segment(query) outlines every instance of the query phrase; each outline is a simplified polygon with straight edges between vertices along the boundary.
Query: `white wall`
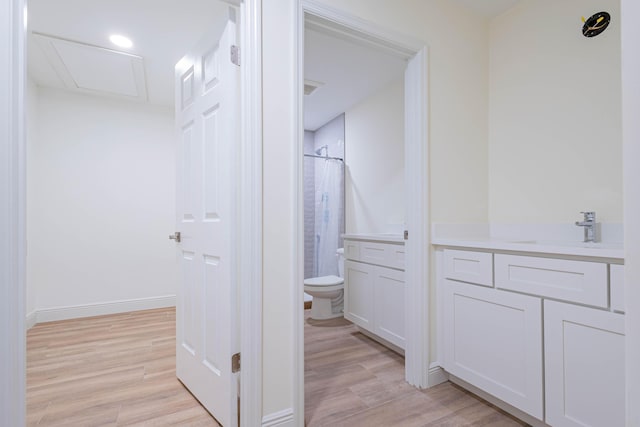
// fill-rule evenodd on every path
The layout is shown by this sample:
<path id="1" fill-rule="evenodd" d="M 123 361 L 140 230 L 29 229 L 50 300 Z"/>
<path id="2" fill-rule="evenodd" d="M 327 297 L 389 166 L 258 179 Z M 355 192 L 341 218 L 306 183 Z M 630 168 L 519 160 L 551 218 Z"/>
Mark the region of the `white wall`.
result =
<path id="1" fill-rule="evenodd" d="M 408 0 L 403 2 L 401 7 L 391 1 L 349 0 L 321 0 L 322 3 L 422 41 L 428 46 L 429 57 L 428 70 L 429 113 L 429 151 L 431 175 L 431 214 L 433 222 L 463 223 L 468 222 L 486 222 L 488 213 L 488 193 L 487 148 L 488 129 L 487 116 L 488 94 L 488 21 L 449 0 Z"/>
<path id="2" fill-rule="evenodd" d="M 400 79 L 349 110 L 345 115 L 345 126 L 346 142 L 345 147 L 346 181 L 345 185 L 346 203 L 346 233 L 382 233 L 401 232 L 405 221 L 404 188 L 404 78 Z"/>
<path id="3" fill-rule="evenodd" d="M 33 158 L 33 148 L 36 147 L 36 143 L 38 136 L 38 105 L 39 99 L 38 94 L 39 90 L 31 78 L 28 77 L 26 91 L 26 141 L 26 155 L 27 159 Z M 33 282 L 27 278 L 26 287 L 26 314 L 35 321 L 34 317 L 36 308 L 36 290 Z M 29 194 L 32 189 L 30 180 L 27 184 L 27 193 Z M 27 216 L 29 217 L 31 212 L 27 210 Z M 28 168 L 32 167 L 29 163 Z"/>
<path id="4" fill-rule="evenodd" d="M 295 31 L 297 16 L 297 0 L 271 0 L 262 3 L 263 112 L 263 279 L 262 366 L 263 374 L 262 383 L 263 415 L 267 416 L 292 411 L 298 398 L 294 377 L 298 350 L 295 346 L 294 335 L 296 328 L 296 310 L 302 310 L 299 305 L 294 305 L 295 298 L 301 289 L 300 280 L 293 271 L 301 257 L 297 251 L 303 251 L 303 247 L 298 247 L 294 237 L 296 230 L 302 232 L 302 224 L 298 224 L 297 211 L 298 195 L 296 191 L 296 153 L 303 154 L 295 124 L 297 113 L 293 104 L 295 99 L 294 84 L 296 73 L 295 50 L 296 46 Z"/>
<path id="5" fill-rule="evenodd" d="M 57 90 L 40 88 L 38 102 L 38 137 L 30 140 L 28 164 L 28 288 L 35 289 L 37 314 L 56 308 L 176 295 L 177 269 L 174 244 L 167 237 L 175 228 L 175 180 L 173 115 L 163 109 L 124 101 L 73 94 Z"/>
<path id="6" fill-rule="evenodd" d="M 522 223 L 527 222 L 540 223 L 569 222 L 580 219 L 580 211 L 595 210 L 600 221 L 622 223 L 622 164 L 619 0 L 525 0 L 519 5 L 492 21 L 490 27 L 489 212 L 490 222 Z M 585 38 L 581 33 L 582 22 L 579 18 L 603 10 L 607 11 L 613 16 L 609 28 L 596 38 Z"/>
<path id="7" fill-rule="evenodd" d="M 637 24 L 637 20 L 640 16 L 640 3 L 636 0 L 622 0 L 622 70 L 623 94 L 623 129 L 624 151 L 624 212 L 625 248 L 626 346 L 626 378 L 627 394 L 626 407 L 627 415 L 626 426 L 640 426 L 640 366 L 638 362 L 640 358 L 640 224 L 637 219 L 640 211 L 640 170 L 637 163 L 640 158 L 640 89 L 640 58 L 637 53 L 637 47 L 640 43 L 640 28 Z"/>

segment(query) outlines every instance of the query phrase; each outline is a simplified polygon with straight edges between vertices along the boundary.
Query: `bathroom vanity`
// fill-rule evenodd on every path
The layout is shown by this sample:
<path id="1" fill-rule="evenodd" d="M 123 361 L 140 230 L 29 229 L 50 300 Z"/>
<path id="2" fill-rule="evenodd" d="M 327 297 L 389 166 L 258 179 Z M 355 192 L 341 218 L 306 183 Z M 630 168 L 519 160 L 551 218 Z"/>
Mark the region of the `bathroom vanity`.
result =
<path id="1" fill-rule="evenodd" d="M 476 391 L 484 392 L 507 404 L 504 408 L 533 424 L 559 426 L 624 426 L 625 403 L 625 358 L 623 274 L 623 251 L 621 245 L 492 240 L 487 238 L 474 240 L 456 239 L 434 239 L 438 293 L 439 347 L 441 362 L 453 381 Z"/>
<path id="2" fill-rule="evenodd" d="M 405 346 L 405 320 L 404 241 L 400 235 L 380 235 L 344 234 L 345 267 L 344 274 L 344 317 L 352 322 L 366 332 L 368 336 L 388 346 L 403 350 Z"/>

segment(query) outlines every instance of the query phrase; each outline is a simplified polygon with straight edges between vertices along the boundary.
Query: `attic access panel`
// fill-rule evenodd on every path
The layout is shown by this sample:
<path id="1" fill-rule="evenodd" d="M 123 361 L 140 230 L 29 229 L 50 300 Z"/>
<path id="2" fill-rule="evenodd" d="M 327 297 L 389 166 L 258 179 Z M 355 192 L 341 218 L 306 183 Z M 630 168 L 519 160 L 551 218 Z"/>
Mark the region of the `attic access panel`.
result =
<path id="1" fill-rule="evenodd" d="M 38 44 L 43 50 L 50 64 L 68 89 L 87 93 L 126 97 L 146 101 L 147 95 L 143 58 L 136 55 L 41 34 L 35 32 L 33 35 Z"/>

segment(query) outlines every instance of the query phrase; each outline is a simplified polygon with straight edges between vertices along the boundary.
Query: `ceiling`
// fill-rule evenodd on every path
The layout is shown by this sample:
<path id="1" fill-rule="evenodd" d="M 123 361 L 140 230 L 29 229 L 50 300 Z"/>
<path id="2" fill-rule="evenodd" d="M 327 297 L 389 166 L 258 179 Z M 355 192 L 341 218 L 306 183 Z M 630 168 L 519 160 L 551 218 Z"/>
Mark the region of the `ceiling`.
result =
<path id="1" fill-rule="evenodd" d="M 487 18 L 493 18 L 503 13 L 522 0 L 452 0 L 478 14 Z"/>
<path id="2" fill-rule="evenodd" d="M 159 1 L 155 0 L 30 0 L 28 13 L 30 29 L 28 67 L 29 74 L 39 86 L 62 88 L 68 88 L 82 79 L 71 75 L 75 70 L 84 79 L 88 88 L 101 84 L 112 89 L 110 95 L 119 95 L 168 107 L 173 107 L 174 66 L 189 48 L 195 45 L 211 21 L 222 12 L 225 5 L 220 1 L 202 0 Z M 305 96 L 305 129 L 314 130 L 403 75 L 405 64 L 403 60 L 372 48 L 315 31 L 307 30 L 305 34 L 305 77 L 325 84 L 310 96 Z M 133 40 L 134 46 L 128 49 L 114 47 L 109 40 L 109 36 L 116 33 L 125 35 Z M 113 70 L 127 70 L 127 60 L 132 60 L 138 73 L 118 74 Z M 116 55 L 112 51 L 119 51 L 130 55 Z M 111 55 L 98 55 L 100 50 Z M 40 35 L 51 36 L 55 39 L 44 38 Z M 84 90 L 96 94 L 100 92 Z"/>
<path id="3" fill-rule="evenodd" d="M 211 21 L 223 11 L 224 6 L 220 1 L 202 0 L 160 1 L 155 0 L 30 0 L 28 13 L 29 31 L 53 36 L 67 40 L 124 52 L 142 57 L 143 67 L 144 99 L 153 104 L 172 107 L 174 92 L 173 87 L 174 67 L 188 49 L 195 45 Z M 28 72 L 38 85 L 43 86 L 65 88 L 64 76 L 57 72 L 34 36 L 29 36 Z M 120 69 L 114 61 L 100 67 L 90 64 L 81 64 L 80 57 L 87 63 L 89 50 L 85 49 L 85 56 L 73 56 L 71 51 L 67 63 L 75 62 L 75 70 L 87 69 L 92 81 L 109 82 L 118 87 L 125 87 L 128 82 L 111 82 L 121 77 L 113 74 L 113 69 Z M 116 48 L 107 38 L 114 33 L 126 35 L 135 43 L 131 49 Z M 82 45 L 75 45 L 77 51 L 81 51 Z M 110 55 L 114 60 L 118 60 L 118 55 Z"/>
<path id="4" fill-rule="evenodd" d="M 214 21 L 226 6 L 221 1 L 201 0 L 159 1 L 155 0 L 29 0 L 29 31 L 83 44 L 65 47 L 72 53 L 77 51 L 79 56 L 70 56 L 67 62 L 75 64 L 75 70 L 85 71 L 84 78 L 90 83 L 111 83 L 124 95 L 132 92 L 131 85 L 137 85 L 136 96 L 130 97 L 158 105 L 173 107 L 174 66 L 189 48 L 195 45 L 210 22 Z M 304 128 L 313 131 L 402 76 L 406 63 L 404 59 L 365 44 L 332 35 L 327 30 L 306 28 L 305 33 L 305 79 L 323 83 L 314 93 L 305 97 Z M 40 86 L 64 88 L 69 86 L 70 77 L 60 70 L 53 55 L 36 35 L 31 34 L 29 40 L 28 70 L 31 77 Z M 496 16 L 516 4 L 520 0 L 453 0 L 486 17 Z M 112 51 L 120 51 L 128 54 L 138 72 L 133 74 L 130 81 L 115 75 L 113 70 L 127 68 L 124 54 L 120 57 Z M 106 48 L 111 55 L 96 59 L 91 63 L 79 52 L 88 51 L 84 45 Z M 135 43 L 130 49 L 116 48 L 107 38 L 114 33 L 126 35 Z M 104 66 L 97 66 L 99 60 L 104 60 Z M 109 57 L 115 61 L 109 66 Z"/>
<path id="5" fill-rule="evenodd" d="M 306 130 L 315 130 L 337 116 L 393 82 L 403 77 L 406 64 L 405 59 L 354 41 L 348 41 L 343 37 L 338 38 L 327 33 L 305 28 L 305 79 L 324 84 L 310 95 L 304 97 L 304 126 Z"/>

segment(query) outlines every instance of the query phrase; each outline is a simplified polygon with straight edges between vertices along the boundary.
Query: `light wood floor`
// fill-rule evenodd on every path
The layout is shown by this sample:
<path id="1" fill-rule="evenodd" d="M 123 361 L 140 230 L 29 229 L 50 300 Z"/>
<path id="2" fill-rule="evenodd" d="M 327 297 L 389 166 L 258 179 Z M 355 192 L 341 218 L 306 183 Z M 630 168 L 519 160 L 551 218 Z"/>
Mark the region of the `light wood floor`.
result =
<path id="1" fill-rule="evenodd" d="M 27 421 L 29 426 L 219 426 L 175 377 L 175 309 L 159 309 L 139 312 L 39 324 L 27 333 Z M 353 325 L 343 319 L 320 321 L 309 320 L 307 311 L 305 325 L 305 413 L 308 426 L 367 426 L 517 426 L 522 424 L 471 394 L 449 383 L 424 391 L 417 390 L 404 382 L 404 362 L 403 358 L 359 333 Z"/>
<path id="2" fill-rule="evenodd" d="M 175 309 L 160 309 L 139 312 L 39 324 L 27 333 L 27 425 L 32 426 L 180 426 L 219 426 L 175 377 Z"/>
<path id="3" fill-rule="evenodd" d="M 490 426 L 501 427 L 526 425 L 468 392 L 450 383 L 445 383 L 428 390 L 419 390 L 408 385 L 404 380 L 404 361 L 402 357 L 358 332 L 356 327 L 342 318 L 323 321 L 311 320 L 307 311 L 305 317 L 305 416 L 308 427 L 325 426 L 356 426 L 377 427 L 400 426 L 404 427 L 417 426 Z"/>

